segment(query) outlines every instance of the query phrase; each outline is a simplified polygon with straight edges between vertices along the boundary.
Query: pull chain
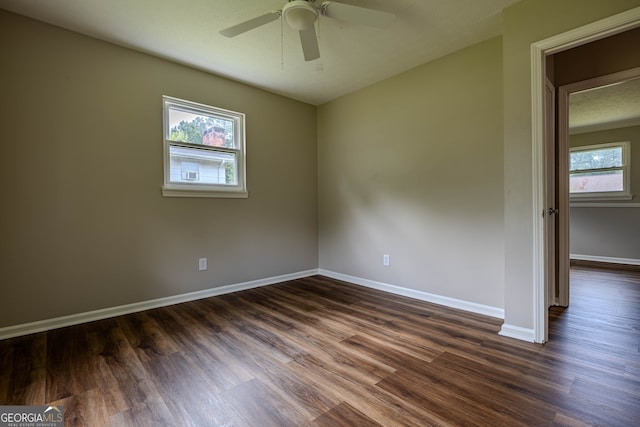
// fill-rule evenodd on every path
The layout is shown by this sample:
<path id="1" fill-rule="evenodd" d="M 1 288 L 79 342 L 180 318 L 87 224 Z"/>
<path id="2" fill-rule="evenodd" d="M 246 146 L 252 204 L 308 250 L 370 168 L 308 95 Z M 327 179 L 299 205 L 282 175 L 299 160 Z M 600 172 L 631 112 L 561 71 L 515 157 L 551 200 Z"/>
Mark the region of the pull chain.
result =
<path id="1" fill-rule="evenodd" d="M 284 71 L 284 48 L 283 37 L 284 31 L 283 32 L 284 25 L 284 20 L 281 15 L 280 17 L 281 35 L 281 71 Z"/>

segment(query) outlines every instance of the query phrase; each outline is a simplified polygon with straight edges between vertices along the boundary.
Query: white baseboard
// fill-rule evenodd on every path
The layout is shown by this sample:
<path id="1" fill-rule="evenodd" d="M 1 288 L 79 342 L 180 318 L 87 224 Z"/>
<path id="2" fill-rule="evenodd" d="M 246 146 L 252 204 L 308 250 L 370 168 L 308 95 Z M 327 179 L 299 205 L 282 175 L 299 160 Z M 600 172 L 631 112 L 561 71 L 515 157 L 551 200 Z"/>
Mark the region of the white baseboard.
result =
<path id="1" fill-rule="evenodd" d="M 250 289 L 311 276 L 319 273 L 317 269 L 310 270 L 224 286 L 194 292 L 118 306 L 44 320 L 0 328 L 0 340 L 49 330 L 108 318 L 176 304 Z"/>
<path id="2" fill-rule="evenodd" d="M 168 297 L 161 298 L 81 313 L 17 325 L 0 328 L 0 340 L 79 324 L 166 306 L 270 285 L 286 281 L 298 279 L 319 274 L 336 279 L 387 292 L 449 307 L 459 309 L 500 319 L 504 319 L 504 309 L 456 299 L 352 276 L 321 269 L 313 269 L 305 271 L 219 287 Z M 518 334 L 517 330 L 527 331 L 532 336 L 533 332 L 525 329 L 503 325 L 501 335 L 514 337 L 525 336 L 524 341 L 530 341 L 529 336 L 522 333 Z M 516 331 L 511 334 L 503 333 L 506 329 Z"/>
<path id="3" fill-rule="evenodd" d="M 510 325 L 506 323 L 502 325 L 499 335 L 516 339 L 529 342 L 535 342 L 535 333 L 533 329 L 523 328 L 518 326 Z"/>
<path id="4" fill-rule="evenodd" d="M 453 308 L 489 316 L 495 318 L 504 319 L 504 309 L 475 303 L 428 293 L 423 291 L 420 291 L 379 282 L 326 270 L 320 268 L 319 274 L 336 279 L 383 291 L 412 298 Z"/>
<path id="5" fill-rule="evenodd" d="M 570 260 L 592 261 L 597 262 L 618 264 L 635 265 L 640 265 L 640 259 L 619 258 L 613 257 L 609 257 L 597 256 L 574 254 L 570 254 Z"/>

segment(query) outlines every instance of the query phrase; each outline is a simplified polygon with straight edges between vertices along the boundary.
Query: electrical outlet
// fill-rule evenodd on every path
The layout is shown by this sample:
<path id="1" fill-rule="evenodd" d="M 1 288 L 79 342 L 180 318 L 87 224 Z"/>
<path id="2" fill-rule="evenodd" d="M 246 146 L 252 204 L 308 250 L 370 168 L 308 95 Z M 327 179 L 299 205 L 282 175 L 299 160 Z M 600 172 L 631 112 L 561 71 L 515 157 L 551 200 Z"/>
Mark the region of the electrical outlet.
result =
<path id="1" fill-rule="evenodd" d="M 389 266 L 390 264 L 390 256 L 388 254 L 384 254 L 386 255 L 383 255 L 383 265 L 385 266 Z"/>
<path id="2" fill-rule="evenodd" d="M 202 271 L 207 270 L 207 258 L 200 258 L 199 261 L 199 271 Z"/>

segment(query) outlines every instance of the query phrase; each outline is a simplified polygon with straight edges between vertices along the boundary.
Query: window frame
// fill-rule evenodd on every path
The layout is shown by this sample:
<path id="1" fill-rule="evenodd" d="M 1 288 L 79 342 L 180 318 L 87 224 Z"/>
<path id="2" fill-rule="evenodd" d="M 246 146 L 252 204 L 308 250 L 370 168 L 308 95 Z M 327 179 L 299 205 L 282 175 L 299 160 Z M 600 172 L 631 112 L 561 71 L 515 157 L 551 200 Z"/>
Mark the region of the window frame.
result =
<path id="1" fill-rule="evenodd" d="M 631 148 L 630 141 L 615 142 L 570 147 L 569 158 L 569 180 L 573 174 L 579 174 L 587 172 L 602 171 L 614 171 L 621 170 L 623 177 L 623 191 L 588 192 L 572 193 L 569 189 L 569 196 L 571 201 L 587 201 L 610 200 L 631 200 L 633 197 L 630 187 L 631 177 L 630 164 L 631 154 L 630 152 Z M 618 148 L 619 146 L 622 150 L 622 166 L 571 171 L 571 153 L 582 151 L 592 151 L 600 149 L 613 148 Z"/>
<path id="2" fill-rule="evenodd" d="M 245 128 L 245 114 L 195 102 L 163 95 L 163 166 L 164 176 L 162 190 L 162 195 L 168 197 L 201 197 L 224 198 L 248 198 L 248 193 L 246 183 L 246 151 Z M 235 155 L 236 161 L 236 173 L 237 181 L 236 185 L 197 183 L 179 183 L 171 181 L 171 147 L 195 149 L 211 152 L 230 153 Z M 235 148 L 208 146 L 179 141 L 169 140 L 170 131 L 169 114 L 170 109 L 233 121 L 234 130 L 233 135 Z"/>

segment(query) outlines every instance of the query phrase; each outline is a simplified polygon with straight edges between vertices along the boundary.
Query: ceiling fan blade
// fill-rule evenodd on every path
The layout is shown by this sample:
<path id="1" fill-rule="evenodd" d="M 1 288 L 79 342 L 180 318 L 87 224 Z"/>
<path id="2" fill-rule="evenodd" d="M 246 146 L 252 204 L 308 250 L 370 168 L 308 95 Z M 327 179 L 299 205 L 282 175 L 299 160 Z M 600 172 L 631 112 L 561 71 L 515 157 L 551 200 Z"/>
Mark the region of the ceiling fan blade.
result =
<path id="1" fill-rule="evenodd" d="M 385 28 L 389 26 L 395 18 L 394 14 L 356 6 L 328 1 L 322 4 L 321 9 L 325 16 L 353 23 L 380 28 Z"/>
<path id="2" fill-rule="evenodd" d="M 251 30 L 261 26 L 275 20 L 279 19 L 282 11 L 273 11 L 268 13 L 246 21 L 231 27 L 221 30 L 219 33 L 224 36 L 230 38 Z"/>
<path id="3" fill-rule="evenodd" d="M 305 61 L 309 61 L 317 59 L 321 56 L 320 55 L 315 26 L 312 25 L 309 29 L 303 31 L 299 31 L 302 48 Z"/>

